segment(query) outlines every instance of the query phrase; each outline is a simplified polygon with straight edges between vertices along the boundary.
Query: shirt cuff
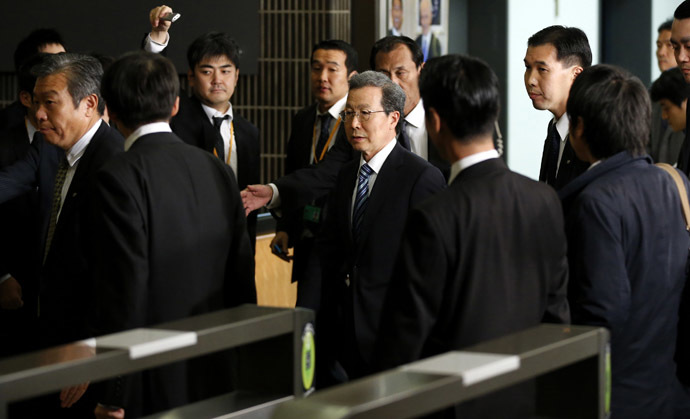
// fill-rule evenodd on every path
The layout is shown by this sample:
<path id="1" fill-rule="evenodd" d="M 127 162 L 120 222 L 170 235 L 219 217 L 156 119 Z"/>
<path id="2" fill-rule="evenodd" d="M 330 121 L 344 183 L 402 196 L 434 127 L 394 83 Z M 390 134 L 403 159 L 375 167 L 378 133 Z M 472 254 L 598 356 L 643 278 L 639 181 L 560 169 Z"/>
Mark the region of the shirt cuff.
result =
<path id="1" fill-rule="evenodd" d="M 271 187 L 273 193 L 272 196 L 271 200 L 269 202 L 266 207 L 269 209 L 275 209 L 280 207 L 281 206 L 281 202 L 279 193 L 278 189 L 276 185 L 272 183 L 269 183 L 268 186 Z"/>
<path id="2" fill-rule="evenodd" d="M 166 32 L 166 38 L 165 43 L 161 44 L 152 40 L 149 33 L 146 38 L 144 45 L 144 50 L 150 52 L 155 53 L 159 53 L 163 51 L 167 46 L 170 38 L 169 33 Z"/>
<path id="3" fill-rule="evenodd" d="M 6 274 L 2 276 L 0 276 L 0 284 L 1 284 L 10 278 L 11 278 L 11 276 L 10 274 Z"/>

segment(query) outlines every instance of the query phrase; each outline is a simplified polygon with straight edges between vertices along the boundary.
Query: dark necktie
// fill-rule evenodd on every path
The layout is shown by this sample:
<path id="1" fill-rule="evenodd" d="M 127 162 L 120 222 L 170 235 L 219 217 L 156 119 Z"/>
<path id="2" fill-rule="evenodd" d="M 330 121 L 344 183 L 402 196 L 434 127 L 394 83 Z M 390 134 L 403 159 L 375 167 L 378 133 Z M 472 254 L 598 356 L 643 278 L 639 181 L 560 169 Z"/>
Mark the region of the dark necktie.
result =
<path id="1" fill-rule="evenodd" d="M 61 196 L 64 183 L 69 166 L 65 157 L 63 156 L 58 166 L 55 180 L 53 196 L 48 230 L 45 245 L 43 262 L 45 263 L 51 244 L 54 234 L 61 204 Z"/>
<path id="2" fill-rule="evenodd" d="M 225 161 L 224 148 L 224 143 L 222 135 L 219 135 L 216 139 L 214 143 L 214 147 L 216 151 L 218 157 L 223 161 Z M 225 115 L 221 117 L 212 117 L 214 127 L 218 130 L 219 134 L 221 133 L 221 128 L 223 121 L 229 119 L 230 117 L 229 115 Z"/>
<path id="3" fill-rule="evenodd" d="M 330 121 L 332 118 L 328 112 L 319 116 L 320 122 L 320 133 L 318 141 L 315 149 L 315 153 L 314 162 L 320 162 L 323 150 L 328 140 L 329 134 L 329 129 Z"/>
<path id="4" fill-rule="evenodd" d="M 398 141 L 407 151 L 411 150 L 409 137 L 408 136 L 406 130 L 407 124 L 408 124 L 406 120 L 402 118 L 402 121 L 398 123 L 401 124 L 401 128 L 400 132 L 398 136 Z"/>
<path id="5" fill-rule="evenodd" d="M 547 139 L 549 148 L 548 154 L 546 183 L 550 185 L 555 186 L 557 174 L 560 145 L 561 139 L 556 128 L 556 124 L 552 121 L 549 126 Z"/>
<path id="6" fill-rule="evenodd" d="M 358 241 L 361 224 L 368 200 L 368 190 L 369 178 L 374 172 L 368 164 L 364 163 L 361 167 L 359 173 L 358 183 L 353 212 L 352 222 L 353 230 L 353 236 L 355 243 Z"/>

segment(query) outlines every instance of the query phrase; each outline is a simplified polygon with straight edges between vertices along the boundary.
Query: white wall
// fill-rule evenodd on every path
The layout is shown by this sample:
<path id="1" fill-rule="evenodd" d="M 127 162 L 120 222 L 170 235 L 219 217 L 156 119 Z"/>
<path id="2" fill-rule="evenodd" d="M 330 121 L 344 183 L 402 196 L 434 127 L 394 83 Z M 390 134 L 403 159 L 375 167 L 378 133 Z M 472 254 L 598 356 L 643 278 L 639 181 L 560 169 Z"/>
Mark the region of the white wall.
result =
<path id="1" fill-rule="evenodd" d="M 551 113 L 534 109 L 524 87 L 524 64 L 523 60 L 527 47 L 527 40 L 531 35 L 548 26 L 553 25 L 575 26 L 581 29 L 587 34 L 593 55 L 593 64 L 598 63 L 599 51 L 599 0 L 582 0 L 576 1 L 554 0 L 508 0 L 508 33 L 507 42 L 508 64 L 508 75 L 507 86 L 502 86 L 503 90 L 507 88 L 507 104 L 502 105 L 507 112 L 508 122 L 507 131 L 503 126 L 508 148 L 508 165 L 512 170 L 535 179 L 538 178 L 542 153 L 548 122 L 552 117 Z M 559 9 L 556 17 L 556 4 Z"/>
<path id="2" fill-rule="evenodd" d="M 680 4 L 680 0 L 652 0 L 651 6 L 652 10 L 651 19 L 652 19 L 651 30 L 652 47 L 651 58 L 651 80 L 654 81 L 659 77 L 660 73 L 656 59 L 656 40 L 658 35 L 657 30 L 658 26 L 668 19 L 673 17 L 673 14 L 676 8 Z"/>

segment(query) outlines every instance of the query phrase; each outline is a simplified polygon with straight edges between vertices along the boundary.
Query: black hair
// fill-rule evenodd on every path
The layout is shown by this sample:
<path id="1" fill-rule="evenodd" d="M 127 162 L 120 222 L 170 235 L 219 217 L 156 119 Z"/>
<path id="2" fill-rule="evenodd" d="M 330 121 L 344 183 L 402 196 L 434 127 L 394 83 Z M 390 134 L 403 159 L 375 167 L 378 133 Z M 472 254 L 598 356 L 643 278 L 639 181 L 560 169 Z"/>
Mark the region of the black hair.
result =
<path id="1" fill-rule="evenodd" d="M 133 130 L 147 123 L 169 120 L 179 91 L 179 78 L 173 64 L 166 58 L 160 55 L 141 51 L 125 54 L 113 63 L 104 74 L 103 81 L 103 93 L 109 109 L 116 119 L 129 129 Z"/>
<path id="2" fill-rule="evenodd" d="M 461 141 L 470 141 L 477 136 L 491 134 L 495 122 L 498 117 L 500 109 L 500 96 L 498 86 L 498 78 L 491 68 L 483 61 L 473 57 L 454 54 L 433 58 L 427 61 L 421 73 L 420 80 L 420 91 L 425 110 L 434 109 L 450 129 L 454 137 Z"/>
<path id="3" fill-rule="evenodd" d="M 674 19 L 680 19 L 678 20 L 690 18 L 690 0 L 685 0 L 677 7 L 674 13 Z"/>
<path id="4" fill-rule="evenodd" d="M 346 57 L 345 64 L 348 75 L 357 69 L 358 63 L 358 53 L 352 46 L 352 45 L 344 41 L 335 39 L 324 40 L 314 45 L 311 52 L 310 60 L 313 60 L 313 58 L 315 51 L 320 49 L 325 50 L 338 50 L 343 52 Z"/>
<path id="5" fill-rule="evenodd" d="M 42 63 L 46 56 L 51 55 L 47 53 L 36 53 L 24 61 L 24 62 L 19 68 L 17 73 L 19 92 L 24 91 L 28 92 L 32 95 L 37 78 L 32 71 L 34 67 Z"/>
<path id="6" fill-rule="evenodd" d="M 372 48 L 370 55 L 370 67 L 372 70 L 376 70 L 376 58 L 377 54 L 390 52 L 400 45 L 403 45 L 407 47 L 411 53 L 413 61 L 415 64 L 416 68 L 420 68 L 424 61 L 424 56 L 420 46 L 412 39 L 406 36 L 394 36 L 387 36 L 376 41 Z"/>
<path id="7" fill-rule="evenodd" d="M 569 118 L 571 131 L 575 128 L 581 118 L 583 126 L 583 136 L 592 156 L 598 159 L 604 159 L 624 150 L 634 155 L 641 155 L 646 152 L 645 147 L 649 137 L 651 115 L 649 94 L 639 79 L 619 67 L 599 64 L 584 70 L 575 80 L 571 88 L 567 104 L 567 111 Z"/>
<path id="8" fill-rule="evenodd" d="M 650 89 L 651 100 L 656 102 L 662 99 L 666 99 L 681 108 L 683 102 L 690 96 L 690 86 L 685 80 L 681 70 L 677 66 L 663 72 L 657 80 L 655 80 Z"/>
<path id="9" fill-rule="evenodd" d="M 187 58 L 189 69 L 193 71 L 198 63 L 207 58 L 219 57 L 223 56 L 228 58 L 234 65 L 236 69 L 240 69 L 240 56 L 242 52 L 236 42 L 227 34 L 219 32 L 209 32 L 195 39 L 188 48 L 187 53 Z"/>
<path id="10" fill-rule="evenodd" d="M 65 43 L 59 33 L 55 29 L 41 28 L 33 31 L 17 45 L 14 54 L 14 65 L 17 72 L 24 61 L 40 51 L 41 48 L 52 44 L 58 44 L 65 47 Z"/>
<path id="11" fill-rule="evenodd" d="M 549 44 L 553 45 L 557 52 L 557 60 L 562 63 L 565 67 L 570 67 L 574 65 L 578 65 L 583 68 L 590 67 L 592 60 L 592 55 L 587 36 L 581 29 L 573 27 L 566 27 L 558 25 L 554 25 L 543 29 L 534 34 L 528 40 L 528 47 L 534 47 Z"/>
<path id="12" fill-rule="evenodd" d="M 672 27 L 673 19 L 669 19 L 664 22 L 658 27 L 657 32 L 660 33 L 663 31 L 671 31 L 672 29 Z"/>

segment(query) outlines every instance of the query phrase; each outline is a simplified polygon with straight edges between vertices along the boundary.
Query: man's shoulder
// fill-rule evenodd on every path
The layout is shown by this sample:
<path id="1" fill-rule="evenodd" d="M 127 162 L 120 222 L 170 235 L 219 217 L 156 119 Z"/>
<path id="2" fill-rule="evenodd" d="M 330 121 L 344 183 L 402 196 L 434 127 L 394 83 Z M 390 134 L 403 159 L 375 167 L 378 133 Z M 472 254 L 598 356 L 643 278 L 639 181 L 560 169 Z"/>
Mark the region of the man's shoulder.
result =
<path id="1" fill-rule="evenodd" d="M 234 112 L 233 119 L 233 124 L 236 126 L 237 130 L 242 131 L 247 133 L 253 137 L 258 137 L 258 128 L 253 124 L 246 119 L 238 112 Z"/>

